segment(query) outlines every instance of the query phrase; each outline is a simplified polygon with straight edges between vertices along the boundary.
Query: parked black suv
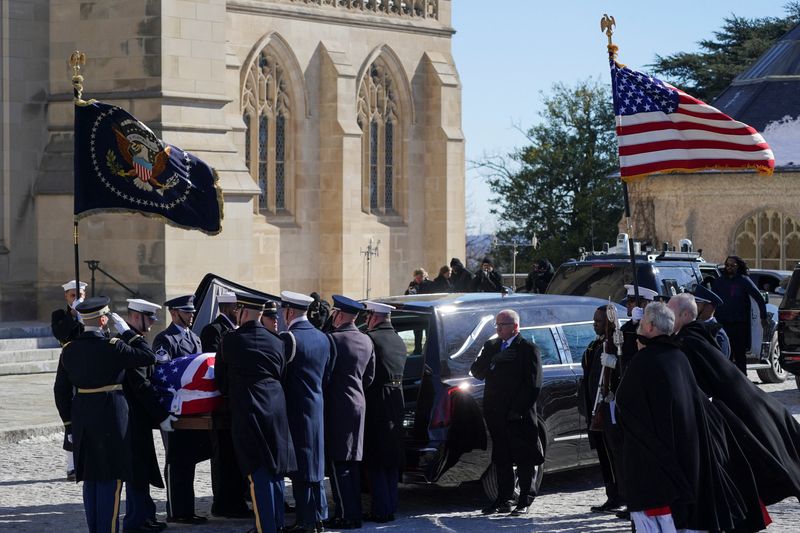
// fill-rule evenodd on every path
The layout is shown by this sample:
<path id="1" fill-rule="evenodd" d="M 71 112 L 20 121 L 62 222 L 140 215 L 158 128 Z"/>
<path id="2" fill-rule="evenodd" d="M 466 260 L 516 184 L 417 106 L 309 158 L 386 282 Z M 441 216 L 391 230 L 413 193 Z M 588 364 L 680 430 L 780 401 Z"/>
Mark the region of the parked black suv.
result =
<path id="1" fill-rule="evenodd" d="M 788 372 L 795 376 L 796 384 L 800 389 L 800 263 L 798 263 L 792 274 L 779 307 L 778 338 L 780 349 L 780 365 Z"/>

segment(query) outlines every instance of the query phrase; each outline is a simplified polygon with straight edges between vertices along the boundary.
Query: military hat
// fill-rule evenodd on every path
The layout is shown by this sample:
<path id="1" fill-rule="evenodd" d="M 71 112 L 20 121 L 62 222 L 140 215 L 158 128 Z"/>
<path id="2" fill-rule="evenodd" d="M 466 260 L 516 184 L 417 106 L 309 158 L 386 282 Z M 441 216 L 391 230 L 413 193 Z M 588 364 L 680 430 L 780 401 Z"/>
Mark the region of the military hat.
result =
<path id="1" fill-rule="evenodd" d="M 390 305 L 382 303 L 370 301 L 365 301 L 364 303 L 368 312 L 378 313 L 383 314 L 389 314 L 397 308 Z"/>
<path id="2" fill-rule="evenodd" d="M 299 293 L 290 291 L 282 291 L 281 294 L 282 307 L 289 307 L 307 311 L 311 303 L 315 301 L 312 297 Z"/>
<path id="3" fill-rule="evenodd" d="M 94 319 L 107 314 L 111 312 L 108 306 L 110 302 L 110 298 L 103 296 L 99 296 L 97 297 L 87 298 L 76 306 L 75 309 L 80 314 L 83 319 Z"/>
<path id="4" fill-rule="evenodd" d="M 333 308 L 342 312 L 356 315 L 365 309 L 364 305 L 357 301 L 342 295 L 332 295 L 333 303 Z"/>
<path id="5" fill-rule="evenodd" d="M 218 304 L 229 303 L 237 303 L 237 295 L 233 292 L 223 292 L 216 296 Z"/>
<path id="6" fill-rule="evenodd" d="M 272 300 L 267 299 L 264 305 L 263 315 L 269 317 L 277 317 L 278 311 L 278 303 Z"/>
<path id="7" fill-rule="evenodd" d="M 639 297 L 648 301 L 652 301 L 659 296 L 657 292 L 653 290 L 640 286 L 638 287 Z M 630 284 L 623 285 L 627 292 L 627 297 L 631 298 L 635 297 L 634 285 Z"/>
<path id="8" fill-rule="evenodd" d="M 262 311 L 264 310 L 264 306 L 268 299 L 254 294 L 237 294 L 237 303 L 243 307 L 247 309 Z"/>
<path id="9" fill-rule="evenodd" d="M 697 285 L 693 293 L 696 301 L 713 304 L 713 306 L 718 307 L 723 304 L 723 300 L 715 293 L 711 290 L 707 288 L 702 285 Z"/>
<path id="10" fill-rule="evenodd" d="M 190 295 L 186 295 L 177 297 L 170 300 L 166 301 L 164 305 L 170 309 L 181 311 L 190 312 L 195 312 L 194 301 L 194 294 Z"/>
<path id="11" fill-rule="evenodd" d="M 65 292 L 67 291 L 76 289 L 76 280 L 72 280 L 62 285 L 62 287 Z M 87 284 L 86 282 L 80 282 L 79 285 L 80 285 L 80 289 L 81 291 L 85 291 Z"/>
<path id="12" fill-rule="evenodd" d="M 142 299 L 127 299 L 128 305 L 128 309 L 139 312 L 147 316 L 157 322 L 157 311 L 163 308 L 159 305 Z"/>

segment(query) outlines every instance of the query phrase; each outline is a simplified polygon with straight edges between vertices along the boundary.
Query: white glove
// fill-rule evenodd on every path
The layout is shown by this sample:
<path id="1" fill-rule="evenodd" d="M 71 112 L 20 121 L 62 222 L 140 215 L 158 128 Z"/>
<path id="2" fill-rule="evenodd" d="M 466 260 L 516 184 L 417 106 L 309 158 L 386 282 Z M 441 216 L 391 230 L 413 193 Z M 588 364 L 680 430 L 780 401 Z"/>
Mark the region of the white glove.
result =
<path id="1" fill-rule="evenodd" d="M 170 414 L 162 421 L 159 425 L 162 431 L 169 432 L 175 431 L 172 425 L 173 422 L 178 420 L 178 418 Z"/>
<path id="2" fill-rule="evenodd" d="M 644 315 L 644 309 L 643 309 L 639 307 L 634 307 L 632 310 L 631 316 L 632 320 L 637 321 L 641 321 Z"/>
<path id="3" fill-rule="evenodd" d="M 601 358 L 601 365 L 610 369 L 615 369 L 617 362 L 617 356 L 613 354 L 602 353 Z"/>
<path id="4" fill-rule="evenodd" d="M 84 298 L 76 298 L 72 303 L 70 306 L 74 311 L 78 305 L 84 301 Z"/>
<path id="5" fill-rule="evenodd" d="M 119 315 L 115 313 L 110 313 L 110 319 L 113 323 L 115 328 L 120 335 L 124 333 L 130 329 L 128 325 Z"/>

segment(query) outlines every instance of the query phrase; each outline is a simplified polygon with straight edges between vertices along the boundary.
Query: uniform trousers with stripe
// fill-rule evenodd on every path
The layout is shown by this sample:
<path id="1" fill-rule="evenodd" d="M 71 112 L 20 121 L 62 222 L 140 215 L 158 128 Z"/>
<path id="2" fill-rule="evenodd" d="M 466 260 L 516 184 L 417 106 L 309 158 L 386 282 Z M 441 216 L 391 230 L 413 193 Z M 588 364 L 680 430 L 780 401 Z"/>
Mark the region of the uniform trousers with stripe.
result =
<path id="1" fill-rule="evenodd" d="M 134 529 L 141 528 L 148 521 L 156 521 L 156 506 L 150 495 L 149 484 L 142 486 L 134 484 L 130 482 L 126 482 L 126 513 L 123 522 L 123 529 Z"/>
<path id="2" fill-rule="evenodd" d="M 277 476 L 265 467 L 262 467 L 248 475 L 256 529 L 257 533 L 276 533 L 284 527 L 284 485 L 283 476 Z"/>
<path id="3" fill-rule="evenodd" d="M 292 486 L 296 509 L 296 523 L 306 528 L 314 528 L 316 524 L 328 518 L 328 505 L 323 482 L 310 482 L 297 479 L 292 479 Z"/>
<path id="4" fill-rule="evenodd" d="M 122 480 L 107 480 L 103 481 L 85 480 L 83 484 L 83 498 L 85 512 L 89 533 L 119 533 L 119 514 Z"/>
<path id="5" fill-rule="evenodd" d="M 396 467 L 376 467 L 368 467 L 368 473 L 371 486 L 371 514 L 383 517 L 396 513 L 398 505 L 398 484 L 400 472 Z"/>
<path id="6" fill-rule="evenodd" d="M 350 521 L 362 521 L 362 515 L 360 484 L 360 461 L 331 461 L 329 465 L 332 490 L 335 505 L 334 518 Z"/>

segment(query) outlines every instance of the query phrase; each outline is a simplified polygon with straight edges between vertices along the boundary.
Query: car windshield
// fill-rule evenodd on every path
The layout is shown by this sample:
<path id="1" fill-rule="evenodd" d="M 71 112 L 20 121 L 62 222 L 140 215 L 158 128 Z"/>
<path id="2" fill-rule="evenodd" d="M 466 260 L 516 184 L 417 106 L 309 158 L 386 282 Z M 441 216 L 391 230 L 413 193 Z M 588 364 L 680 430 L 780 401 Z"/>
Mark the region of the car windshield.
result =
<path id="1" fill-rule="evenodd" d="M 552 294 L 587 296 L 605 299 L 610 298 L 617 302 L 622 301 L 626 295 L 624 284 L 632 282 L 631 267 L 627 265 L 623 266 L 611 263 L 598 263 L 591 264 L 577 264 L 573 265 L 565 264 L 560 267 L 548 286 L 547 293 Z"/>

